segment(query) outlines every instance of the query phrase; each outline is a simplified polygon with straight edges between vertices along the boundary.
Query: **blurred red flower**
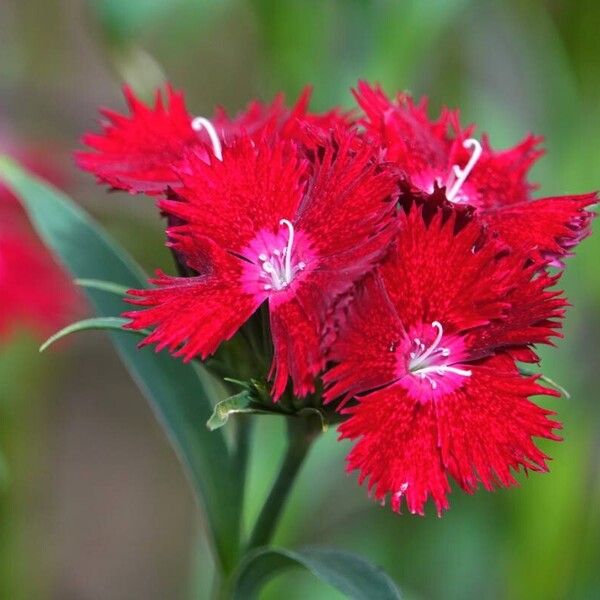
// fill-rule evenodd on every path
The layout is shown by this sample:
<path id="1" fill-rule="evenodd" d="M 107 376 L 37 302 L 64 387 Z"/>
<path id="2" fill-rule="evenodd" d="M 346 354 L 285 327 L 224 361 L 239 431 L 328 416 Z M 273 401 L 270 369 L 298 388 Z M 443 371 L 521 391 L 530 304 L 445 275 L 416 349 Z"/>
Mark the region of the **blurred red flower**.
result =
<path id="1" fill-rule="evenodd" d="M 17 200 L 0 181 L 0 343 L 4 343 L 17 326 L 26 326 L 44 336 L 65 325 L 79 308 L 79 299 L 69 278 L 37 238 Z M 64 183 L 59 170 L 52 166 L 51 156 L 40 148 L 30 149 L 5 136 L 0 138 L 0 153 L 11 155 L 35 173 L 56 184 Z"/>

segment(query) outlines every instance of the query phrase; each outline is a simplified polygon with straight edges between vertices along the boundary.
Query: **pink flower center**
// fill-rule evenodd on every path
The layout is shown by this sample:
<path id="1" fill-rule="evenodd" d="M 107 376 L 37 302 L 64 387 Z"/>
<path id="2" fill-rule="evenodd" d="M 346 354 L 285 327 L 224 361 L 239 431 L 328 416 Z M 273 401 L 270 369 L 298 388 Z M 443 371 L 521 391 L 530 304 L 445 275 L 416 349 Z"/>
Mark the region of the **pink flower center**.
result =
<path id="1" fill-rule="evenodd" d="M 280 224 L 286 226 L 289 230 L 287 243 L 284 249 L 275 248 L 270 255 L 263 253 L 258 255 L 262 271 L 258 276 L 265 279 L 264 290 L 274 290 L 278 291 L 287 287 L 292 281 L 296 273 L 303 270 L 306 265 L 302 260 L 292 265 L 292 256 L 294 237 L 294 228 L 291 222 L 286 219 L 281 219 Z"/>
<path id="2" fill-rule="evenodd" d="M 412 327 L 404 339 L 400 350 L 397 356 L 397 363 L 398 383 L 408 391 L 413 398 L 422 403 L 438 399 L 452 392 L 463 385 L 472 374 L 471 370 L 461 367 L 467 357 L 463 340 L 460 336 L 453 335 L 445 336 L 442 324 L 436 320 L 430 324 L 423 324 Z"/>
<path id="3" fill-rule="evenodd" d="M 450 347 L 444 347 L 440 345 L 443 335 L 443 326 L 437 321 L 433 321 L 431 326 L 437 330 L 437 334 L 433 342 L 427 347 L 417 336 L 413 340 L 413 350 L 409 353 L 410 358 L 408 368 L 409 372 L 413 375 L 429 383 L 432 389 L 436 389 L 438 385 L 437 378 L 442 377 L 449 373 L 463 377 L 467 377 L 471 376 L 471 371 L 463 369 L 453 366 L 452 351 Z"/>
<path id="4" fill-rule="evenodd" d="M 286 290 L 307 267 L 307 263 L 313 256 L 310 250 L 308 241 L 302 232 L 296 232 L 292 223 L 286 219 L 281 219 L 279 224 L 283 227 L 275 234 L 269 231 L 262 231 L 241 255 L 246 259 L 242 280 L 244 288 L 248 293 L 261 295 Z"/>

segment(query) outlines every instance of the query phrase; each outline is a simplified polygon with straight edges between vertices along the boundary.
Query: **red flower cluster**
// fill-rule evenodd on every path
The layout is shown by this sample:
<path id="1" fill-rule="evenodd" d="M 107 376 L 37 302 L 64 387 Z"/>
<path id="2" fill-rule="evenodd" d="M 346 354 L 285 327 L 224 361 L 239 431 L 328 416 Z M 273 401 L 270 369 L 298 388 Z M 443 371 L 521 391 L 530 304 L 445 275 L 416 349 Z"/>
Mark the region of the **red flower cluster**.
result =
<path id="1" fill-rule="evenodd" d="M 348 458 L 348 470 L 358 469 L 378 500 L 390 499 L 393 510 L 400 511 L 403 497 L 411 513 L 422 513 L 430 495 L 439 512 L 448 507 L 449 475 L 467 492 L 473 492 L 480 481 L 486 489 L 516 484 L 512 470 L 546 470 L 546 456 L 531 442 L 533 437 L 557 438 L 558 421 L 528 398 L 536 394 L 555 394 L 519 372 L 516 361 L 537 362 L 533 346 L 557 336 L 566 302 L 553 287 L 559 275 L 550 274 L 588 233 L 596 194 L 533 200 L 526 172 L 540 153 L 538 139 L 530 136 L 511 150 L 494 151 L 484 135 L 478 142 L 471 127 L 462 129 L 457 112 L 445 110 L 436 122 L 428 119 L 425 103 L 416 104 L 404 94 L 390 101 L 380 89 L 361 82 L 354 94 L 363 113 L 310 113 L 307 92 L 288 110 L 279 97 L 270 105 L 255 103 L 235 119 L 220 110 L 212 120 L 189 115 L 181 95 L 168 88 L 168 106 L 158 97 L 154 108 L 145 107 L 127 90 L 130 118 L 107 111 L 103 134 L 89 134 L 83 139 L 93 150 L 78 153 L 79 165 L 116 189 L 153 194 L 169 222 L 168 243 L 190 277 L 158 274 L 151 289 L 131 291 L 131 302 L 145 308 L 127 313 L 134 329 L 153 328 L 146 341 L 187 360 L 208 357 L 266 302 L 273 344 L 272 393 L 275 402 L 286 392 L 289 378 L 298 397 L 315 391 L 316 378 L 323 377 L 325 402 L 334 402 L 345 418 L 340 427 L 341 437 L 357 440 Z"/>
<path id="2" fill-rule="evenodd" d="M 16 325 L 29 326 L 43 335 L 47 335 L 65 324 L 78 308 L 78 299 L 74 289 L 67 276 L 35 236 L 17 200 L 0 181 L 0 343 L 4 343 Z M 0 151 L 15 156 L 33 171 L 51 181 L 57 182 L 57 172 L 48 166 L 47 156 L 40 151 L 26 150 L 0 135 Z"/>

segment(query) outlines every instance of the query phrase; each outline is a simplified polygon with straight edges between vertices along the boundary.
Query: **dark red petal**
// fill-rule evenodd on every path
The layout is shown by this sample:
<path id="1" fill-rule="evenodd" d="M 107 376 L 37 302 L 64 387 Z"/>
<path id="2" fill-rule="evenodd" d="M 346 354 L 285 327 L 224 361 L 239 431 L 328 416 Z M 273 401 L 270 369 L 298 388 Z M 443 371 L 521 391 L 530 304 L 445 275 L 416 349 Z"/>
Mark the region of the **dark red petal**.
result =
<path id="1" fill-rule="evenodd" d="M 562 259 L 570 255 L 573 248 L 583 239 L 589 235 L 591 222 L 595 214 L 586 209 L 599 201 L 596 193 L 579 195 L 546 198 L 528 202 L 521 202 L 488 210 L 482 213 L 482 218 L 488 225 L 491 231 L 495 232 L 513 249 L 524 256 L 550 261 L 556 266 L 561 264 Z"/>
<path id="2" fill-rule="evenodd" d="M 495 486 L 510 486 L 518 484 L 511 471 L 547 471 L 546 461 L 548 457 L 533 444 L 532 437 L 540 437 L 553 440 L 561 440 L 552 431 L 561 427 L 560 423 L 549 418 L 553 413 L 540 407 L 528 400 L 529 396 L 542 394 L 558 396 L 557 392 L 539 386 L 533 378 L 520 376 L 512 358 L 500 355 L 492 358 L 472 368 L 472 376 L 467 379 L 465 386 L 437 402 L 436 409 L 442 461 L 461 488 L 470 493 L 475 491 L 479 481 L 488 490 L 493 490 Z"/>
<path id="3" fill-rule="evenodd" d="M 394 207 L 392 196 L 396 187 L 397 172 L 388 165 L 378 165 L 372 161 L 373 149 L 370 144 L 362 144 L 353 132 L 338 132 L 334 139 L 325 147 L 323 156 L 314 167 L 314 173 L 302 202 L 298 209 L 297 227 L 309 233 L 321 258 L 325 260 L 330 256 L 334 261 L 337 254 L 352 252 L 352 257 L 347 256 L 342 260 L 348 267 L 356 260 L 360 261 L 364 245 L 377 236 L 385 226 L 391 224 Z"/>
<path id="4" fill-rule="evenodd" d="M 428 226 L 420 208 L 413 208 L 407 216 L 401 215 L 401 227 L 394 250 L 380 269 L 386 288 L 401 320 L 408 330 L 409 326 L 440 321 L 447 332 L 465 329 L 486 323 L 493 318 L 500 317 L 506 307 L 505 294 L 514 284 L 510 277 L 514 265 L 496 259 L 500 247 L 491 239 L 481 245 L 482 234 L 480 225 L 475 221 L 470 222 L 456 233 L 454 216 L 443 223 L 441 212 L 436 213 Z"/>
<path id="5" fill-rule="evenodd" d="M 513 148 L 500 151 L 493 151 L 485 134 L 482 138 L 482 154 L 468 178 L 469 189 L 474 190 L 476 197 L 471 201 L 481 208 L 489 208 L 500 207 L 528 200 L 533 189 L 538 187 L 527 182 L 528 172 L 532 165 L 544 152 L 538 147 L 543 138 L 529 135 Z M 450 155 L 449 164 L 466 164 L 471 154 L 461 145 L 465 137 L 460 137 L 456 142 Z"/>
<path id="6" fill-rule="evenodd" d="M 427 114 L 427 100 L 423 99 L 416 105 L 408 94 L 399 94 L 395 101 L 391 101 L 378 86 L 372 87 L 362 80 L 353 92 L 358 103 L 366 115 L 363 124 L 372 138 L 387 149 L 386 159 L 399 163 L 411 176 L 427 170 L 447 170 L 451 142 L 449 131 L 450 125 L 459 128 L 457 114 L 444 108 L 438 121 L 431 121 Z"/>
<path id="7" fill-rule="evenodd" d="M 390 494 L 392 509 L 399 512 L 403 497 L 410 512 L 422 514 L 428 497 L 432 496 L 439 514 L 448 507 L 447 495 L 450 490 L 447 479 L 448 473 L 470 494 L 480 481 L 487 490 L 497 486 L 510 486 L 516 483 L 511 471 L 526 470 L 546 471 L 546 456 L 532 442 L 532 436 L 556 440 L 561 439 L 552 432 L 561 424 L 548 418 L 552 413 L 537 406 L 528 400 L 528 396 L 536 394 L 556 394 L 519 375 L 512 360 L 506 356 L 497 356 L 473 367 L 471 376 L 464 386 L 431 402 L 422 403 L 414 401 L 402 386 L 395 385 L 361 398 L 357 405 L 345 410 L 351 417 L 339 427 L 341 438 L 358 439 L 348 458 L 348 468 L 360 470 L 360 483 L 367 478 L 377 500 L 384 501 Z"/>
<path id="8" fill-rule="evenodd" d="M 358 405 L 344 410 L 351 417 L 339 426 L 340 439 L 357 440 L 347 459 L 348 471 L 359 470 L 359 484 L 367 480 L 369 489 L 376 499 L 383 503 L 390 494 L 392 510 L 400 511 L 402 498 L 405 498 L 410 512 L 424 515 L 424 507 L 429 495 L 433 498 L 439 514 L 448 507 L 447 495 L 450 489 L 438 447 L 437 419 L 434 403 L 416 403 L 401 386 L 394 385 L 361 398 Z"/>
<path id="9" fill-rule="evenodd" d="M 320 346 L 319 325 L 310 318 L 296 299 L 280 302 L 276 300 L 270 303 L 270 315 L 271 331 L 274 347 L 274 353 L 270 376 L 273 378 L 272 396 L 276 402 L 285 390 L 289 375 L 292 379 L 294 394 L 300 398 L 314 390 L 314 379 L 324 365 L 324 360 Z"/>
<path id="10" fill-rule="evenodd" d="M 485 326 L 477 328 L 467 336 L 466 344 L 469 349 L 469 356 L 474 359 L 480 356 L 485 356 L 503 347 L 524 346 L 539 343 L 550 343 L 552 336 L 558 336 L 567 303 L 561 295 L 561 290 L 549 290 L 557 281 L 559 276 L 551 276 L 544 272 L 535 273 L 537 269 L 533 266 L 527 269 L 520 269 L 520 282 L 518 278 L 513 289 L 504 297 L 509 306 L 501 318 L 493 320 Z M 512 354 L 527 357 L 524 350 L 515 349 Z M 527 362 L 531 362 L 535 355 L 529 356 Z"/>
<path id="11" fill-rule="evenodd" d="M 392 382 L 397 376 L 397 359 L 396 350 L 403 337 L 403 327 L 378 275 L 370 275 L 356 287 L 354 300 L 350 305 L 337 337 L 328 352 L 328 359 L 337 363 L 323 377 L 324 382 L 328 388 L 325 395 L 327 402 L 344 395 L 344 402 L 354 395 Z"/>
<path id="12" fill-rule="evenodd" d="M 173 242 L 175 249 L 186 257 L 188 266 L 198 272 L 198 276 L 189 278 L 171 277 L 159 272 L 157 278 L 150 282 L 159 287 L 145 290 L 133 290 L 129 292 L 134 298 L 128 300 L 133 304 L 146 308 L 140 311 L 131 311 L 123 315 L 132 319 L 128 327 L 132 329 L 154 328 L 141 345 L 156 344 L 157 351 L 167 348 L 176 356 L 182 356 L 186 362 L 198 355 L 204 359 L 215 351 L 220 343 L 230 338 L 258 307 L 256 300 L 243 292 L 240 284 L 241 270 L 240 260 L 230 255 L 206 238 L 181 237 Z"/>
<path id="13" fill-rule="evenodd" d="M 195 235 L 208 236 L 223 248 L 239 253 L 254 239 L 260 230 L 278 231 L 281 219 L 292 220 L 299 204 L 302 192 L 302 176 L 306 168 L 306 163 L 297 158 L 294 145 L 286 140 L 275 143 L 265 138 L 255 143 L 248 137 L 241 137 L 230 146 L 223 149 L 223 161 L 213 160 L 210 164 L 194 152 L 188 153 L 184 162 L 177 170 L 184 186 L 178 190 L 179 200 L 164 200 L 159 204 L 164 211 L 189 223 Z"/>
<path id="14" fill-rule="evenodd" d="M 158 91 L 153 109 L 140 102 L 129 88 L 125 87 L 124 91 L 131 113 L 129 117 L 107 110 L 102 111 L 105 118 L 102 134 L 88 133 L 83 138 L 83 143 L 93 150 L 76 152 L 76 159 L 80 168 L 95 174 L 99 180 L 115 188 L 135 193 L 141 192 L 156 194 L 164 192 L 168 186 L 177 186 L 180 182 L 171 169 L 171 165 L 181 159 L 185 148 L 195 147 L 206 156 L 210 147 L 203 144 L 200 136 L 191 128 L 191 118 L 186 108 L 183 94 L 167 86 L 168 107 L 164 107 L 161 95 Z"/>
<path id="15" fill-rule="evenodd" d="M 324 113 L 313 113 L 309 111 L 309 106 L 312 88 L 308 85 L 301 92 L 295 104 L 290 108 L 286 107 L 283 94 L 278 94 L 271 103 L 267 104 L 256 101 L 251 102 L 244 110 L 231 119 L 223 108 L 217 110 L 213 123 L 227 145 L 231 144 L 239 135 L 248 135 L 257 141 L 262 138 L 276 135 L 285 139 L 300 141 L 304 138 L 303 128 L 308 126 L 324 133 L 335 127 L 348 128 L 354 123 L 351 114 L 345 113 L 336 108 Z"/>

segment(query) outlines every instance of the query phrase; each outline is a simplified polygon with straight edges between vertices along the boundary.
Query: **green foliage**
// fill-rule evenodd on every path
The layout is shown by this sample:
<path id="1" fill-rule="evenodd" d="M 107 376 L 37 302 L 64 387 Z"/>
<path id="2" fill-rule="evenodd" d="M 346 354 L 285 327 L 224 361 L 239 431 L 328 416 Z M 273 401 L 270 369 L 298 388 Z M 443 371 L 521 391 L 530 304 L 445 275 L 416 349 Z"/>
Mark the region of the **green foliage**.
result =
<path id="1" fill-rule="evenodd" d="M 47 339 L 40 347 L 40 352 L 42 352 L 59 340 L 67 336 L 81 331 L 92 330 L 110 330 L 139 335 L 144 335 L 144 332 L 124 329 L 122 328 L 128 321 L 127 319 L 118 317 L 102 317 L 98 318 L 91 318 L 78 321 L 67 326 L 57 332 Z"/>
<path id="2" fill-rule="evenodd" d="M 264 584 L 278 574 L 286 570 L 296 568 L 304 568 L 320 579 L 343 593 L 347 598 L 355 600 L 399 600 L 401 595 L 394 583 L 385 572 L 359 556 L 348 552 L 328 548 L 307 547 L 296 550 L 289 550 L 277 548 L 259 548 L 247 557 L 239 568 L 232 596 L 234 600 L 255 600 Z"/>

